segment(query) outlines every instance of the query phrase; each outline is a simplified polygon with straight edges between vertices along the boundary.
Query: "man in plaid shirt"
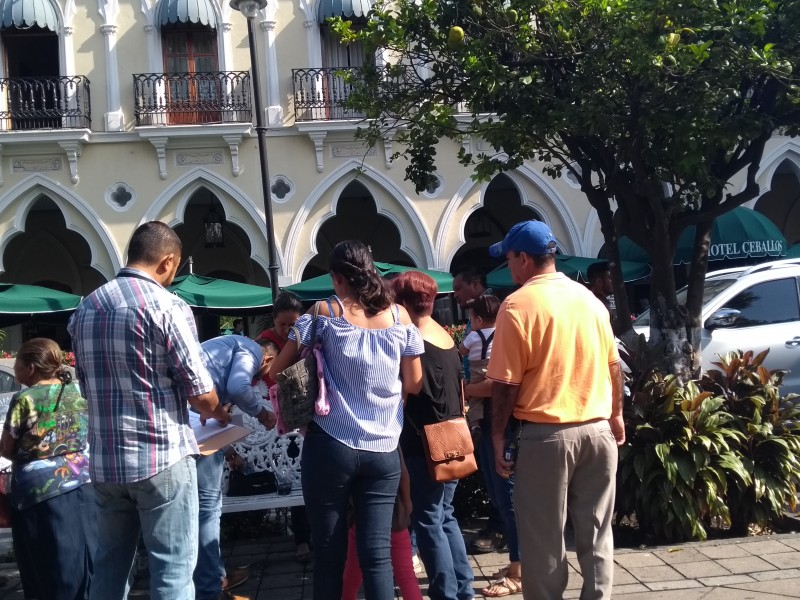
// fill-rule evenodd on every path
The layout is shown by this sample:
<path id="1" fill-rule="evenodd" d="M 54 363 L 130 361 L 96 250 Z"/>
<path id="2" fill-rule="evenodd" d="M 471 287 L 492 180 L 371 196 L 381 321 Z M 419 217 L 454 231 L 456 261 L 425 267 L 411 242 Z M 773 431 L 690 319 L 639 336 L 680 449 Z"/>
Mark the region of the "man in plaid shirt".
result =
<path id="1" fill-rule="evenodd" d="M 120 600 L 128 594 L 128 578 L 141 532 L 149 556 L 151 599 L 194 600 L 192 575 L 198 552 L 198 498 L 195 457 L 200 452 L 189 424 L 188 404 L 203 416 L 228 423 L 231 417 L 221 406 L 204 363 L 191 310 L 182 300 L 163 289 L 173 281 L 181 258 L 181 243 L 175 232 L 162 222 L 148 222 L 137 228 L 129 244 L 127 264 L 114 279 L 82 300 L 69 324 L 76 360 L 76 368 L 89 408 L 90 467 L 98 502 L 98 548 L 90 590 L 91 600 Z"/>

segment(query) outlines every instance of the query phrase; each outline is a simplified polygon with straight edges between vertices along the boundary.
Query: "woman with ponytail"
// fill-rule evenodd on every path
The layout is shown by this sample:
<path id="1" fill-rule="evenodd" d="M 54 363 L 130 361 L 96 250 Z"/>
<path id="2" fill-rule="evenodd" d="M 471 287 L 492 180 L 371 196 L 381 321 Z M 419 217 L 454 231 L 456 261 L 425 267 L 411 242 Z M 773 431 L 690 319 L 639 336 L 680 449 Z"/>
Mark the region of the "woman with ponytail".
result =
<path id="1" fill-rule="evenodd" d="M 406 310 L 393 303 L 391 293 L 375 269 L 369 249 L 360 241 L 344 241 L 334 247 L 329 264 L 335 295 L 326 302 L 320 302 L 316 338 L 323 346 L 325 380 L 330 411 L 326 416 L 315 415 L 304 439 L 301 469 L 303 492 L 315 547 L 313 600 L 340 600 L 342 596 L 342 577 L 347 551 L 347 509 L 351 497 L 355 510 L 358 557 L 364 578 L 364 591 L 366 600 L 391 600 L 394 596 L 390 549 L 392 514 L 400 478 L 400 463 L 397 448 L 402 425 L 403 397 L 420 391 L 422 382 L 422 371 L 419 356 L 424 352 L 420 332 L 412 323 Z M 293 330 L 284 349 L 269 369 L 271 379 L 295 361 L 299 350 L 314 342 L 310 340 L 314 307 L 296 322 L 299 341 Z"/>
<path id="2" fill-rule="evenodd" d="M 17 353 L 14 369 L 16 380 L 27 387 L 12 397 L 6 417 L 0 442 L 0 455 L 12 461 L 12 489 L 10 499 L 12 536 L 25 597 L 53 600 L 82 600 L 87 599 L 96 544 L 94 491 L 89 481 L 87 439 L 87 403 L 63 362 L 61 350 L 52 339 L 36 338 L 23 343 Z"/>

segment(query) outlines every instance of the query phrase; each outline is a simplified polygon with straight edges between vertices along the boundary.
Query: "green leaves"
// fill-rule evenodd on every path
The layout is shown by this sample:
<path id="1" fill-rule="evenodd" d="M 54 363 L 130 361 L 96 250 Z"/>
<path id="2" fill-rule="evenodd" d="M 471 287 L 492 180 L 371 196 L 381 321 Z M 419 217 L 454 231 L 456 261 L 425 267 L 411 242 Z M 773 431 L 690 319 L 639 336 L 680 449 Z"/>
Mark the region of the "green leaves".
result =
<path id="1" fill-rule="evenodd" d="M 768 353 L 732 352 L 718 362 L 719 370 L 709 372 L 702 379 L 681 384 L 675 377 L 652 371 L 631 383 L 632 398 L 625 411 L 628 444 L 621 450 L 618 473 L 617 508 L 620 515 L 635 514 L 640 525 L 658 538 L 667 541 L 702 539 L 706 536 L 705 524 L 714 520 L 729 524 L 738 531 L 745 531 L 751 522 L 763 526 L 781 513 L 784 507 L 795 503 L 800 477 L 800 437 L 796 435 L 800 410 L 794 402 L 781 400 L 778 389 L 783 373 L 768 371 L 762 364 Z"/>

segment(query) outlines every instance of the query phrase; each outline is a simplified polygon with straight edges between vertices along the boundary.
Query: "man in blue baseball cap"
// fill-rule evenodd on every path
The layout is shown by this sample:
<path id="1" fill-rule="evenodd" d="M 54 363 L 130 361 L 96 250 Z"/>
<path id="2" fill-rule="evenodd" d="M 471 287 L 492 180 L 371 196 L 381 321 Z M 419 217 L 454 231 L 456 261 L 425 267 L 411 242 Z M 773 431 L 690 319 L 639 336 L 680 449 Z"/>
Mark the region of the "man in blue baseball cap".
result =
<path id="1" fill-rule="evenodd" d="M 548 225 L 540 221 L 525 221 L 514 226 L 502 241 L 489 249 L 492 256 L 506 256 L 513 280 L 522 287 L 507 297 L 499 310 L 487 376 L 492 382 L 492 432 L 497 473 L 505 477 L 515 474 L 514 500 L 522 566 L 522 589 L 525 600 L 562 598 L 569 574 L 563 541 L 567 512 L 571 515 L 577 555 L 583 578 L 582 598 L 610 599 L 613 575 L 613 542 L 611 524 L 614 504 L 617 445 L 624 443 L 625 435 L 622 413 L 622 377 L 617 349 L 605 306 L 584 286 L 555 271 L 555 252 L 559 244 Z M 516 457 L 506 457 L 504 436 L 511 414 L 521 422 Z"/>

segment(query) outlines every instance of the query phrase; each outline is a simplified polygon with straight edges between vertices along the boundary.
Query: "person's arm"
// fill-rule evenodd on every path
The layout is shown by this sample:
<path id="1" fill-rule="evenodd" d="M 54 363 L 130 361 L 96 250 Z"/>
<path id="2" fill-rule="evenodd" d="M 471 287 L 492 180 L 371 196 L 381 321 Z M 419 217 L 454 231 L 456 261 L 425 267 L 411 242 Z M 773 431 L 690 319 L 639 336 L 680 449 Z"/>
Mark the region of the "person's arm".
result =
<path id="1" fill-rule="evenodd" d="M 423 376 L 420 356 L 402 356 L 400 363 L 400 373 L 402 381 L 402 391 L 404 395 L 414 395 L 419 393 L 422 388 Z"/>
<path id="2" fill-rule="evenodd" d="M 506 442 L 505 433 L 516 402 L 519 389 L 518 385 L 511 384 L 494 381 L 492 388 L 491 402 L 492 412 L 492 439 L 495 457 L 495 467 L 498 474 L 505 479 L 511 476 L 514 463 L 505 460 L 504 456 Z"/>
<path id="3" fill-rule="evenodd" d="M 477 383 L 470 383 L 465 385 L 465 393 L 469 396 L 475 398 L 489 398 L 492 396 L 493 384 L 493 380 L 486 379 Z"/>
<path id="4" fill-rule="evenodd" d="M 398 450 L 400 460 L 401 476 L 398 491 L 398 495 L 401 503 L 408 516 L 410 516 L 412 509 L 411 491 L 410 477 L 406 467 L 402 453 Z"/>
<path id="5" fill-rule="evenodd" d="M 245 348 L 238 346 L 232 355 L 230 369 L 225 385 L 226 392 L 225 396 L 226 400 L 232 402 L 240 409 L 247 414 L 258 418 L 263 409 L 260 402 L 260 398 L 252 383 L 255 375 L 261 365 L 260 360 Z"/>
<path id="6" fill-rule="evenodd" d="M 625 430 L 625 425 L 623 417 L 624 393 L 624 381 L 620 362 L 617 361 L 609 365 L 612 387 L 612 415 L 609 421 L 610 426 L 618 446 L 624 445 L 626 439 Z"/>
<path id="7" fill-rule="evenodd" d="M 459 347 L 458 350 L 460 356 L 467 356 L 469 353 L 469 348 L 462 342 Z"/>
<path id="8" fill-rule="evenodd" d="M 277 375 L 291 365 L 297 362 L 298 356 L 304 346 L 301 340 L 293 340 L 294 331 L 300 331 L 293 328 L 290 332 L 288 340 L 279 354 L 272 362 L 269 368 L 268 373 L 269 378 L 273 381 L 277 381 Z M 327 308 L 327 303 L 323 302 L 318 302 L 319 306 L 319 317 L 326 317 L 330 314 Z M 313 324 L 313 319 L 314 307 L 313 304 L 305 314 L 313 316 L 308 325 L 309 331 Z M 321 318 L 317 324 L 317 331 L 318 333 L 323 320 Z"/>
<path id="9" fill-rule="evenodd" d="M 231 415 L 219 401 L 216 390 L 212 388 L 210 392 L 188 397 L 189 405 L 200 414 L 201 419 L 206 420 L 213 418 L 226 425 L 231 422 Z"/>
<path id="10" fill-rule="evenodd" d="M 11 436 L 11 435 L 8 431 L 4 430 L 0 439 L 0 456 L 12 461 L 16 453 L 17 440 Z"/>

